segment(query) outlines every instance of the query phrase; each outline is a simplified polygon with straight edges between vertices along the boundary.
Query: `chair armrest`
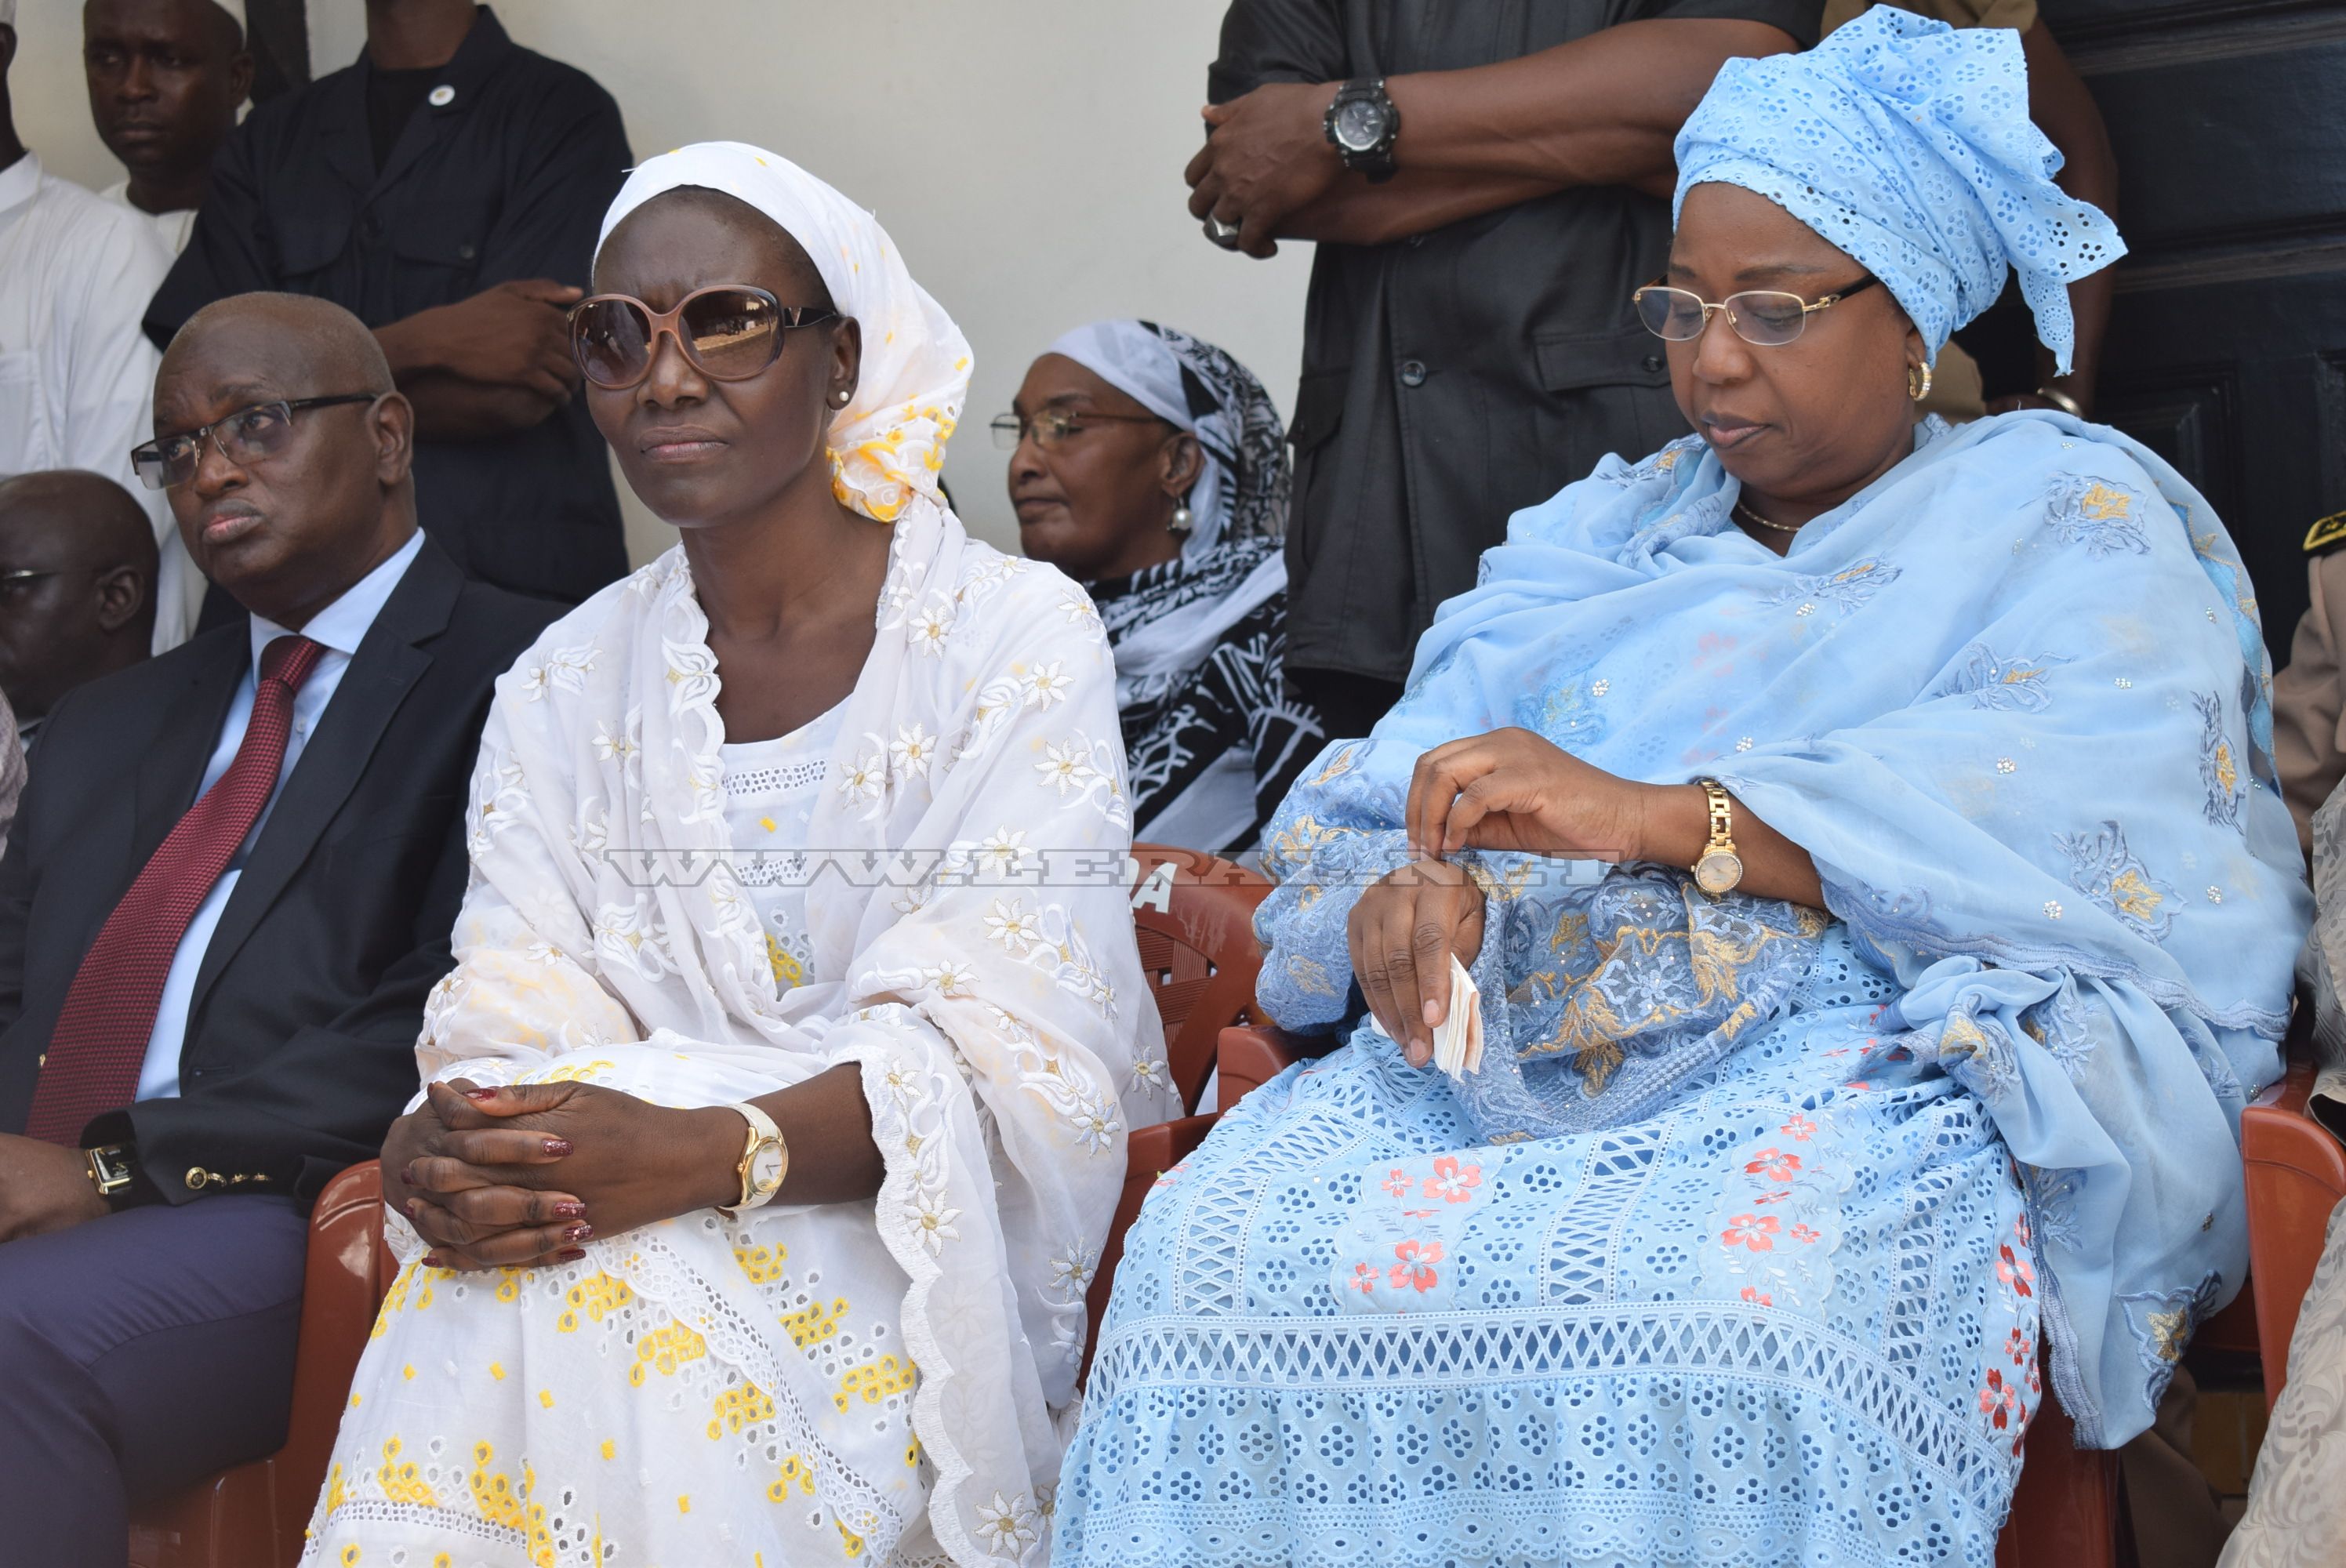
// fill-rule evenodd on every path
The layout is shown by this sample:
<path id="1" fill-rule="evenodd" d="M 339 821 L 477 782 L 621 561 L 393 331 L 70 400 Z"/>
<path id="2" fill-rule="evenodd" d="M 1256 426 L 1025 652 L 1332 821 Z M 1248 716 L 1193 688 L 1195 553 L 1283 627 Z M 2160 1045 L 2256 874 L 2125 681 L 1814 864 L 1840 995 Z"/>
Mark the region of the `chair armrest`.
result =
<path id="1" fill-rule="evenodd" d="M 2269 1405 L 2277 1399 L 2286 1379 L 2288 1351 L 2298 1315 L 2322 1249 L 2330 1214 L 2346 1195 L 2346 1147 L 2308 1114 L 2307 1105 L 2315 1075 L 2311 1064 L 2301 1059 L 2290 1063 L 2284 1076 L 2242 1112 L 2242 1152 L 2247 1191 L 2251 1276 L 2257 1282 L 2258 1330 Z"/>
<path id="2" fill-rule="evenodd" d="M 1277 1075 L 1305 1054 L 1287 1033 L 1272 1026 L 1234 1025 L 1222 1028 L 1218 1040 L 1219 1106 L 1225 1111 L 1233 1106 L 1249 1093 Z"/>

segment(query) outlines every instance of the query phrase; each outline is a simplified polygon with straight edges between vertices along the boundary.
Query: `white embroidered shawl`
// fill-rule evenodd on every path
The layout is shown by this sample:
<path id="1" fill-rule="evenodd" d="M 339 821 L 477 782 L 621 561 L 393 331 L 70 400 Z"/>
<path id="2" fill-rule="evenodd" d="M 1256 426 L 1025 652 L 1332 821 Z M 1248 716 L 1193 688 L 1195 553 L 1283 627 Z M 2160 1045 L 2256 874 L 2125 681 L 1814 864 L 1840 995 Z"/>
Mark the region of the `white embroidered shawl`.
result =
<path id="1" fill-rule="evenodd" d="M 456 966 L 432 998 L 417 1054 L 425 1077 L 503 1081 L 572 1050 L 642 1041 L 690 1055 L 651 1096 L 673 1104 L 719 1104 L 859 1062 L 887 1176 L 876 1207 L 880 1236 L 911 1280 L 900 1320 L 920 1375 L 913 1425 L 936 1472 L 929 1524 L 955 1560 L 1046 1561 L 1050 1498 L 1063 1446 L 1054 1419 L 1072 1400 L 1085 1329 L 1085 1296 L 1124 1174 L 1125 1130 L 1179 1114 L 1162 1061 L 1162 1028 L 1138 963 L 1122 876 L 1130 834 L 1110 653 L 1088 599 L 1053 568 L 1001 556 L 922 494 L 898 515 L 875 646 L 849 699 L 809 845 L 831 853 L 808 889 L 814 960 L 807 983 L 779 993 L 759 925 L 728 863 L 715 661 L 680 547 L 565 616 L 497 686 L 468 815 L 474 875 L 455 935 Z M 661 1268 L 691 1269 L 693 1260 L 668 1248 Z"/>

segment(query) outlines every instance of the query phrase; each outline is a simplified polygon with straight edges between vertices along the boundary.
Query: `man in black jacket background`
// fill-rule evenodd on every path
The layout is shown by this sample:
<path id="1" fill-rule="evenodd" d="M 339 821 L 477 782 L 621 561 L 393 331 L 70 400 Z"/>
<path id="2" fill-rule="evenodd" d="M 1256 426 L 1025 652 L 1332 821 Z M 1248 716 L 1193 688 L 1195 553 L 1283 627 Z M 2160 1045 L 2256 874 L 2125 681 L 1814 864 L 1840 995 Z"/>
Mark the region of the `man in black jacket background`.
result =
<path id="1" fill-rule="evenodd" d="M 167 655 L 80 687 L 53 710 L 0 867 L 0 1508 L 11 1562 L 120 1564 L 128 1508 L 280 1443 L 290 1401 L 309 1204 L 335 1171 L 371 1156 L 418 1082 L 413 1051 L 427 992 L 451 966 L 450 933 L 466 878 L 464 806 L 493 683 L 556 612 L 553 606 L 471 583 L 415 526 L 412 411 L 363 325 L 321 300 L 260 293 L 220 302 L 190 321 L 163 360 L 145 467 L 167 483 L 181 535 L 199 565 L 247 612 Z"/>
<path id="2" fill-rule="evenodd" d="M 146 331 L 160 347 L 198 308 L 243 291 L 280 290 L 333 300 L 371 327 L 415 412 L 415 474 L 421 525 L 470 577 L 518 592 L 574 604 L 627 571 L 621 516 L 603 444 L 575 391 L 580 379 L 569 354 L 566 313 L 586 282 L 601 218 L 633 162 L 617 103 L 586 74 L 514 43 L 491 10 L 465 0 L 367 0 L 367 49 L 356 63 L 259 107 L 220 148 L 191 238 L 145 314 Z M 215 624 L 218 595 L 202 624 Z"/>
<path id="3" fill-rule="evenodd" d="M 1725 60 L 1814 44 L 1822 0 L 1500 0 L 1465 6 L 1439 0 L 1231 0 L 1209 78 L 1209 142 L 1188 167 L 1192 210 L 1219 244 L 1266 256 L 1281 238 L 1316 240 L 1300 387 L 1289 432 L 1295 452 L 1285 670 L 1338 737 L 1363 736 L 1399 696 L 1417 644 L 1439 603 L 1474 585 L 1480 553 L 1501 541 L 1509 514 L 1585 476 L 1608 450 L 1635 460 L 1687 431 L 1672 398 L 1662 346 L 1634 318 L 1629 295 L 1662 271 L 1669 239 L 1674 137 Z"/>

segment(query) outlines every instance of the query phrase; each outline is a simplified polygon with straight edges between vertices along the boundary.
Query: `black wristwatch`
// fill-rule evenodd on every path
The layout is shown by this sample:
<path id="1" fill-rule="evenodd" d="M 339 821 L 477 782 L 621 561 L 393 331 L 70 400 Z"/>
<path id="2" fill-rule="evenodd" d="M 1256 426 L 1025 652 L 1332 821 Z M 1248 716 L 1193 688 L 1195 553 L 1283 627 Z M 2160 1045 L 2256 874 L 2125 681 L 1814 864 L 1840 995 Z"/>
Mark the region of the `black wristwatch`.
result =
<path id="1" fill-rule="evenodd" d="M 1372 184 L 1391 179 L 1396 170 L 1392 152 L 1399 127 L 1399 113 L 1386 92 L 1382 78 L 1348 81 L 1334 97 L 1323 117 L 1323 132 L 1347 168 L 1362 171 Z"/>

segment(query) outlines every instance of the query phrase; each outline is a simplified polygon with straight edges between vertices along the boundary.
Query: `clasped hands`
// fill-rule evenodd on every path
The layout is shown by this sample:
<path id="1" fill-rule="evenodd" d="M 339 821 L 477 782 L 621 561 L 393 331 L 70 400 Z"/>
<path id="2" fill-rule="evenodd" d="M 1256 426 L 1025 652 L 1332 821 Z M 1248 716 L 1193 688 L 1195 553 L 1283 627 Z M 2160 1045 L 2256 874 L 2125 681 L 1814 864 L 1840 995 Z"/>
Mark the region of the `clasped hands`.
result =
<path id="1" fill-rule="evenodd" d="M 460 1269 L 537 1266 L 574 1260 L 596 1235 L 611 1236 L 736 1197 L 732 1166 L 741 1145 L 742 1118 L 725 1107 L 678 1111 L 596 1084 L 570 1082 L 485 1087 L 462 1079 L 426 1085 L 426 1102 L 393 1124 L 382 1152 L 384 1200 L 406 1217 L 431 1248 L 428 1265 Z"/>
<path id="2" fill-rule="evenodd" d="M 1203 111 L 1209 139 L 1186 168 L 1185 179 L 1193 191 L 1188 207 L 1194 217 L 1237 227 L 1234 248 L 1258 259 L 1276 255 L 1276 231 L 1289 217 L 1327 193 L 1345 170 L 1324 132 L 1325 114 L 1341 84 L 1270 83 Z"/>
<path id="3" fill-rule="evenodd" d="M 1444 744 L 1422 755 L 1412 777 L 1404 815 L 1413 860 L 1371 886 L 1354 904 L 1348 924 L 1349 956 L 1372 1014 L 1414 1067 L 1432 1059 L 1433 1033 L 1448 1015 L 1452 957 L 1471 965 L 1484 936 L 1485 901 L 1483 890 L 1451 857 L 1466 849 L 1618 860 L 1643 858 L 1652 787 L 1616 778 L 1570 755 L 1531 730 L 1508 728 Z"/>

